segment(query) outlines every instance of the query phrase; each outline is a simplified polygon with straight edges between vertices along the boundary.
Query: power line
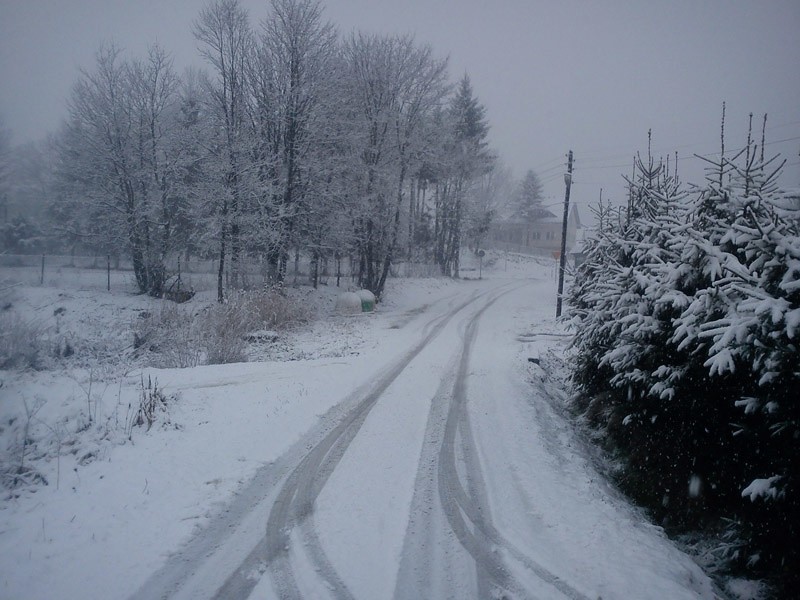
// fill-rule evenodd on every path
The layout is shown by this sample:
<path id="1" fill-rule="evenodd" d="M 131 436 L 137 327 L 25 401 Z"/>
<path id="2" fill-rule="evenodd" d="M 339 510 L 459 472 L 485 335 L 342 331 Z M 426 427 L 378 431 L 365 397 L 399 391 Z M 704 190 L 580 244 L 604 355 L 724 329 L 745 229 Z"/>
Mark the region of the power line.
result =
<path id="1" fill-rule="evenodd" d="M 600 170 L 616 168 L 623 168 L 630 167 L 632 163 L 625 163 L 623 164 L 597 165 L 580 166 L 580 170 Z M 694 158 L 701 157 L 707 158 L 717 156 L 719 152 L 710 152 L 712 153 L 700 154 L 689 154 L 677 157 L 679 161 L 684 160 L 690 160 Z M 800 136 L 796 136 L 764 143 L 766 146 L 800 140 Z M 575 160 L 577 164 L 585 163 L 585 159 L 581 159 L 580 161 Z M 742 148 L 733 151 L 728 154 L 732 154 L 742 149 Z"/>
<path id="2" fill-rule="evenodd" d="M 769 142 L 766 142 L 764 145 L 766 146 L 774 144 L 793 141 L 800 140 L 800 136 L 794 136 L 796 137 L 786 138 L 781 140 L 777 140 Z"/>
<path id="3" fill-rule="evenodd" d="M 540 183 L 543 184 L 559 179 L 562 175 L 562 174 L 563 173 L 559 172 L 544 178 L 540 179 Z"/>
<path id="4" fill-rule="evenodd" d="M 553 168 L 558 168 L 562 166 L 564 158 L 560 156 L 555 158 L 550 159 L 538 165 L 533 170 L 537 173 L 544 170 L 549 170 Z M 554 162 L 560 163 L 554 167 L 544 168 Z"/>
<path id="5" fill-rule="evenodd" d="M 541 175 L 549 172 L 556 171 L 556 170 L 560 172 L 563 170 L 564 166 L 560 164 L 543 170 L 533 170 L 539 175 Z"/>
<path id="6" fill-rule="evenodd" d="M 606 155 L 582 156 L 580 161 L 576 160 L 576 165 L 586 163 L 601 162 L 609 160 L 616 160 L 633 156 L 635 152 L 611 154 Z M 676 150 L 689 148 L 699 146 L 707 146 L 707 142 L 696 142 L 694 143 L 677 145 L 670 148 L 665 147 L 653 151 L 653 155 L 664 154 L 671 154 Z M 775 144 L 800 140 L 800 136 L 790 137 L 766 142 L 765 146 L 773 145 Z M 768 130 L 779 128 L 798 123 L 800 123 L 800 121 L 786 123 L 772 126 Z M 700 154 L 706 157 L 714 153 Z M 682 159 L 688 157 L 678 157 Z"/>
<path id="7" fill-rule="evenodd" d="M 599 170 L 628 168 L 632 166 L 632 162 L 618 163 L 619 159 L 628 158 L 632 159 L 638 154 L 636 152 L 582 157 L 575 160 L 576 171 L 589 170 Z M 539 167 L 532 170 L 540 177 L 540 183 L 547 183 L 556 179 L 560 176 L 564 168 L 563 157 L 556 157 L 540 163 Z M 654 155 L 664 154 L 672 156 L 675 150 L 690 148 L 698 146 L 707 146 L 706 142 L 696 142 L 696 143 L 677 145 L 668 150 L 666 148 L 653 151 Z M 706 158 L 716 156 L 719 152 L 711 152 L 707 153 L 698 153 L 686 154 L 678 157 L 679 161 L 691 160 L 698 156 Z M 766 142 L 764 146 L 768 146 L 800 140 L 800 136 L 794 136 Z M 771 126 L 766 129 L 772 130 L 800 123 L 800 121 L 792 121 Z M 591 164 L 604 162 L 611 161 L 615 164 Z M 549 166 L 552 162 L 561 163 Z"/>

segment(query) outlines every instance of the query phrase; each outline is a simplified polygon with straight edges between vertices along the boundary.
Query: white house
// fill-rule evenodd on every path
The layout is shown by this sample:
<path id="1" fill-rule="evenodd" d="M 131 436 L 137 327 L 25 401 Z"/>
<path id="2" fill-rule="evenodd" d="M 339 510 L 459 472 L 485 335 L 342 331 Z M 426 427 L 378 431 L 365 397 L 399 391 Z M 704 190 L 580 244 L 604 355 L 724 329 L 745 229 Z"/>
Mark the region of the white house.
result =
<path id="1" fill-rule="evenodd" d="M 488 237 L 487 244 L 499 249 L 532 254 L 559 256 L 561 245 L 562 223 L 562 216 L 555 214 L 548 210 L 543 210 L 543 217 L 529 223 L 509 220 L 495 222 L 491 227 Z M 575 244 L 577 231 L 582 227 L 576 204 L 571 204 L 567 225 L 567 249 L 571 249 Z"/>

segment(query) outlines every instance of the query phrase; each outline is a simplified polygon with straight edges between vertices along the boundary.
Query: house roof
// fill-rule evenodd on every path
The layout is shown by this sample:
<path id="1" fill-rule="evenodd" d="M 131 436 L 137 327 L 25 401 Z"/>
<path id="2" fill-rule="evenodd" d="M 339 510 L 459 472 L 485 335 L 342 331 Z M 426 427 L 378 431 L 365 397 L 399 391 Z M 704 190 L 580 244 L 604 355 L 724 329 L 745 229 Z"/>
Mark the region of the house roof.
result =
<path id="1" fill-rule="evenodd" d="M 546 208 L 540 208 L 540 217 L 535 220 L 534 223 L 540 223 L 561 224 L 562 220 L 561 213 L 557 214 Z M 573 203 L 570 206 L 569 219 L 573 221 L 575 226 L 579 228 L 582 227 L 581 221 L 577 205 Z M 501 225 L 524 224 L 524 221 L 513 217 L 507 217 L 505 218 L 496 220 L 493 224 Z"/>
<path id="2" fill-rule="evenodd" d="M 562 223 L 562 215 L 557 215 L 546 209 L 542 209 L 547 215 L 542 218 L 538 219 L 538 221 L 548 223 Z M 582 227 L 577 205 L 573 203 L 570 206 L 569 219 L 573 219 L 577 228 Z"/>

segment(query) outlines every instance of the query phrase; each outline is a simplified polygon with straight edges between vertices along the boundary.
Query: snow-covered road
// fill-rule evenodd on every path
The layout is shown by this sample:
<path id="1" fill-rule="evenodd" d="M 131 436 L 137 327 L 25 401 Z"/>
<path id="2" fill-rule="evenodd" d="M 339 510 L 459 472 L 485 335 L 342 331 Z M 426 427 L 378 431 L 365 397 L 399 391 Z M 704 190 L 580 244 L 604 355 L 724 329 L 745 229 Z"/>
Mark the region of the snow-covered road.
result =
<path id="1" fill-rule="evenodd" d="M 396 347 L 389 361 L 375 360 L 375 369 L 281 457 L 263 467 L 224 511 L 145 583 L 133 598 L 426 598 L 714 598 L 713 587 L 701 570 L 616 495 L 594 471 L 566 419 L 563 393 L 540 367 L 529 363 L 526 356 L 562 350 L 567 340 L 551 318 L 552 304 L 543 302 L 553 288 L 550 281 L 492 280 L 472 283 L 462 293 L 392 319 L 388 327 L 405 330 L 404 347 Z"/>
<path id="2" fill-rule="evenodd" d="M 43 431 L 58 433 L 34 465 L 51 483 L 0 500 L 0 598 L 14 600 L 77 599 L 364 599 L 525 598 L 614 599 L 715 598 L 714 587 L 701 570 L 599 476 L 567 413 L 562 359 L 569 335 L 554 319 L 555 284 L 552 265 L 514 256 L 496 263 L 483 280 L 395 280 L 388 299 L 375 314 L 352 317 L 328 316 L 294 333 L 291 360 L 137 371 L 91 386 L 91 373 L 3 373 L 0 391 L 0 417 L 9 425 L 23 407 L 43 406 L 36 418 Z M 168 410 L 150 430 L 136 429 L 129 440 L 115 428 L 151 377 L 169 397 Z M 119 312 L 129 298 L 84 298 L 88 310 Z M 71 434 L 90 401 L 96 419 Z M 57 295 L 57 290 L 35 290 L 29 293 Z M 540 356 L 541 366 L 527 359 Z"/>

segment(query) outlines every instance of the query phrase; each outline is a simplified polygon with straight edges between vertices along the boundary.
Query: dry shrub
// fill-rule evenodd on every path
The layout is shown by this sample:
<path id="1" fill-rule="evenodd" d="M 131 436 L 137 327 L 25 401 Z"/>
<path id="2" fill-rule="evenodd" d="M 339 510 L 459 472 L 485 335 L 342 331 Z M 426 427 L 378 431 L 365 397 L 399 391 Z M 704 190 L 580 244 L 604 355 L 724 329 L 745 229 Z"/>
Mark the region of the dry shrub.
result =
<path id="1" fill-rule="evenodd" d="M 37 324 L 25 320 L 13 312 L 3 311 L 0 315 L 0 369 L 26 368 L 41 369 L 47 354 L 47 343 L 44 338 L 42 328 Z"/>
<path id="2" fill-rule="evenodd" d="M 266 329 L 277 330 L 308 319 L 307 311 L 276 288 L 253 292 L 233 292 L 222 304 L 215 304 L 196 312 L 190 307 L 164 302 L 153 313 L 143 313 L 133 321 L 133 346 L 141 352 L 151 352 L 151 363 L 160 367 L 191 367 L 201 364 L 221 364 L 247 361 L 247 340 L 254 331 Z"/>
<path id="3" fill-rule="evenodd" d="M 207 365 L 246 361 L 247 335 L 259 329 L 280 329 L 307 319 L 306 312 L 277 288 L 258 291 L 240 292 L 231 294 L 226 302 L 212 307 L 202 316 Z"/>
<path id="4" fill-rule="evenodd" d="M 138 427 L 147 426 L 147 431 L 149 431 L 161 413 L 166 414 L 170 400 L 175 401 L 174 397 L 168 398 L 158 386 L 158 381 L 153 379 L 149 375 L 147 384 L 145 384 L 142 375 L 138 406 L 132 418 L 126 424 L 126 433 L 130 439 L 132 435 L 133 428 Z"/>
<path id="5" fill-rule="evenodd" d="M 307 321 L 309 317 L 307 309 L 302 305 L 286 295 L 279 287 L 243 294 L 246 298 L 247 309 L 254 317 L 253 327 L 267 329 L 281 329 L 293 324 Z"/>
<path id="6" fill-rule="evenodd" d="M 135 320 L 133 326 L 134 348 L 151 353 L 156 366 L 167 368 L 181 368 L 197 366 L 201 363 L 202 354 L 201 337 L 197 323 L 197 317 L 190 308 L 182 308 L 172 303 L 164 302 L 156 312 L 142 315 Z"/>
<path id="7" fill-rule="evenodd" d="M 247 303 L 240 298 L 234 297 L 227 302 L 210 307 L 202 316 L 200 326 L 206 353 L 206 364 L 222 364 L 246 361 L 246 342 L 245 337 L 252 327 L 252 317 L 247 309 Z"/>
<path id="8" fill-rule="evenodd" d="M 212 305 L 196 313 L 190 308 L 180 307 L 171 303 L 164 303 L 159 310 L 136 320 L 133 327 L 134 347 L 153 353 L 158 367 L 187 367 L 199 365 L 204 354 L 206 364 L 221 364 L 246 361 L 247 339 L 253 331 L 267 329 L 281 329 L 308 318 L 307 312 L 278 290 L 270 290 L 231 293 L 225 303 Z"/>

